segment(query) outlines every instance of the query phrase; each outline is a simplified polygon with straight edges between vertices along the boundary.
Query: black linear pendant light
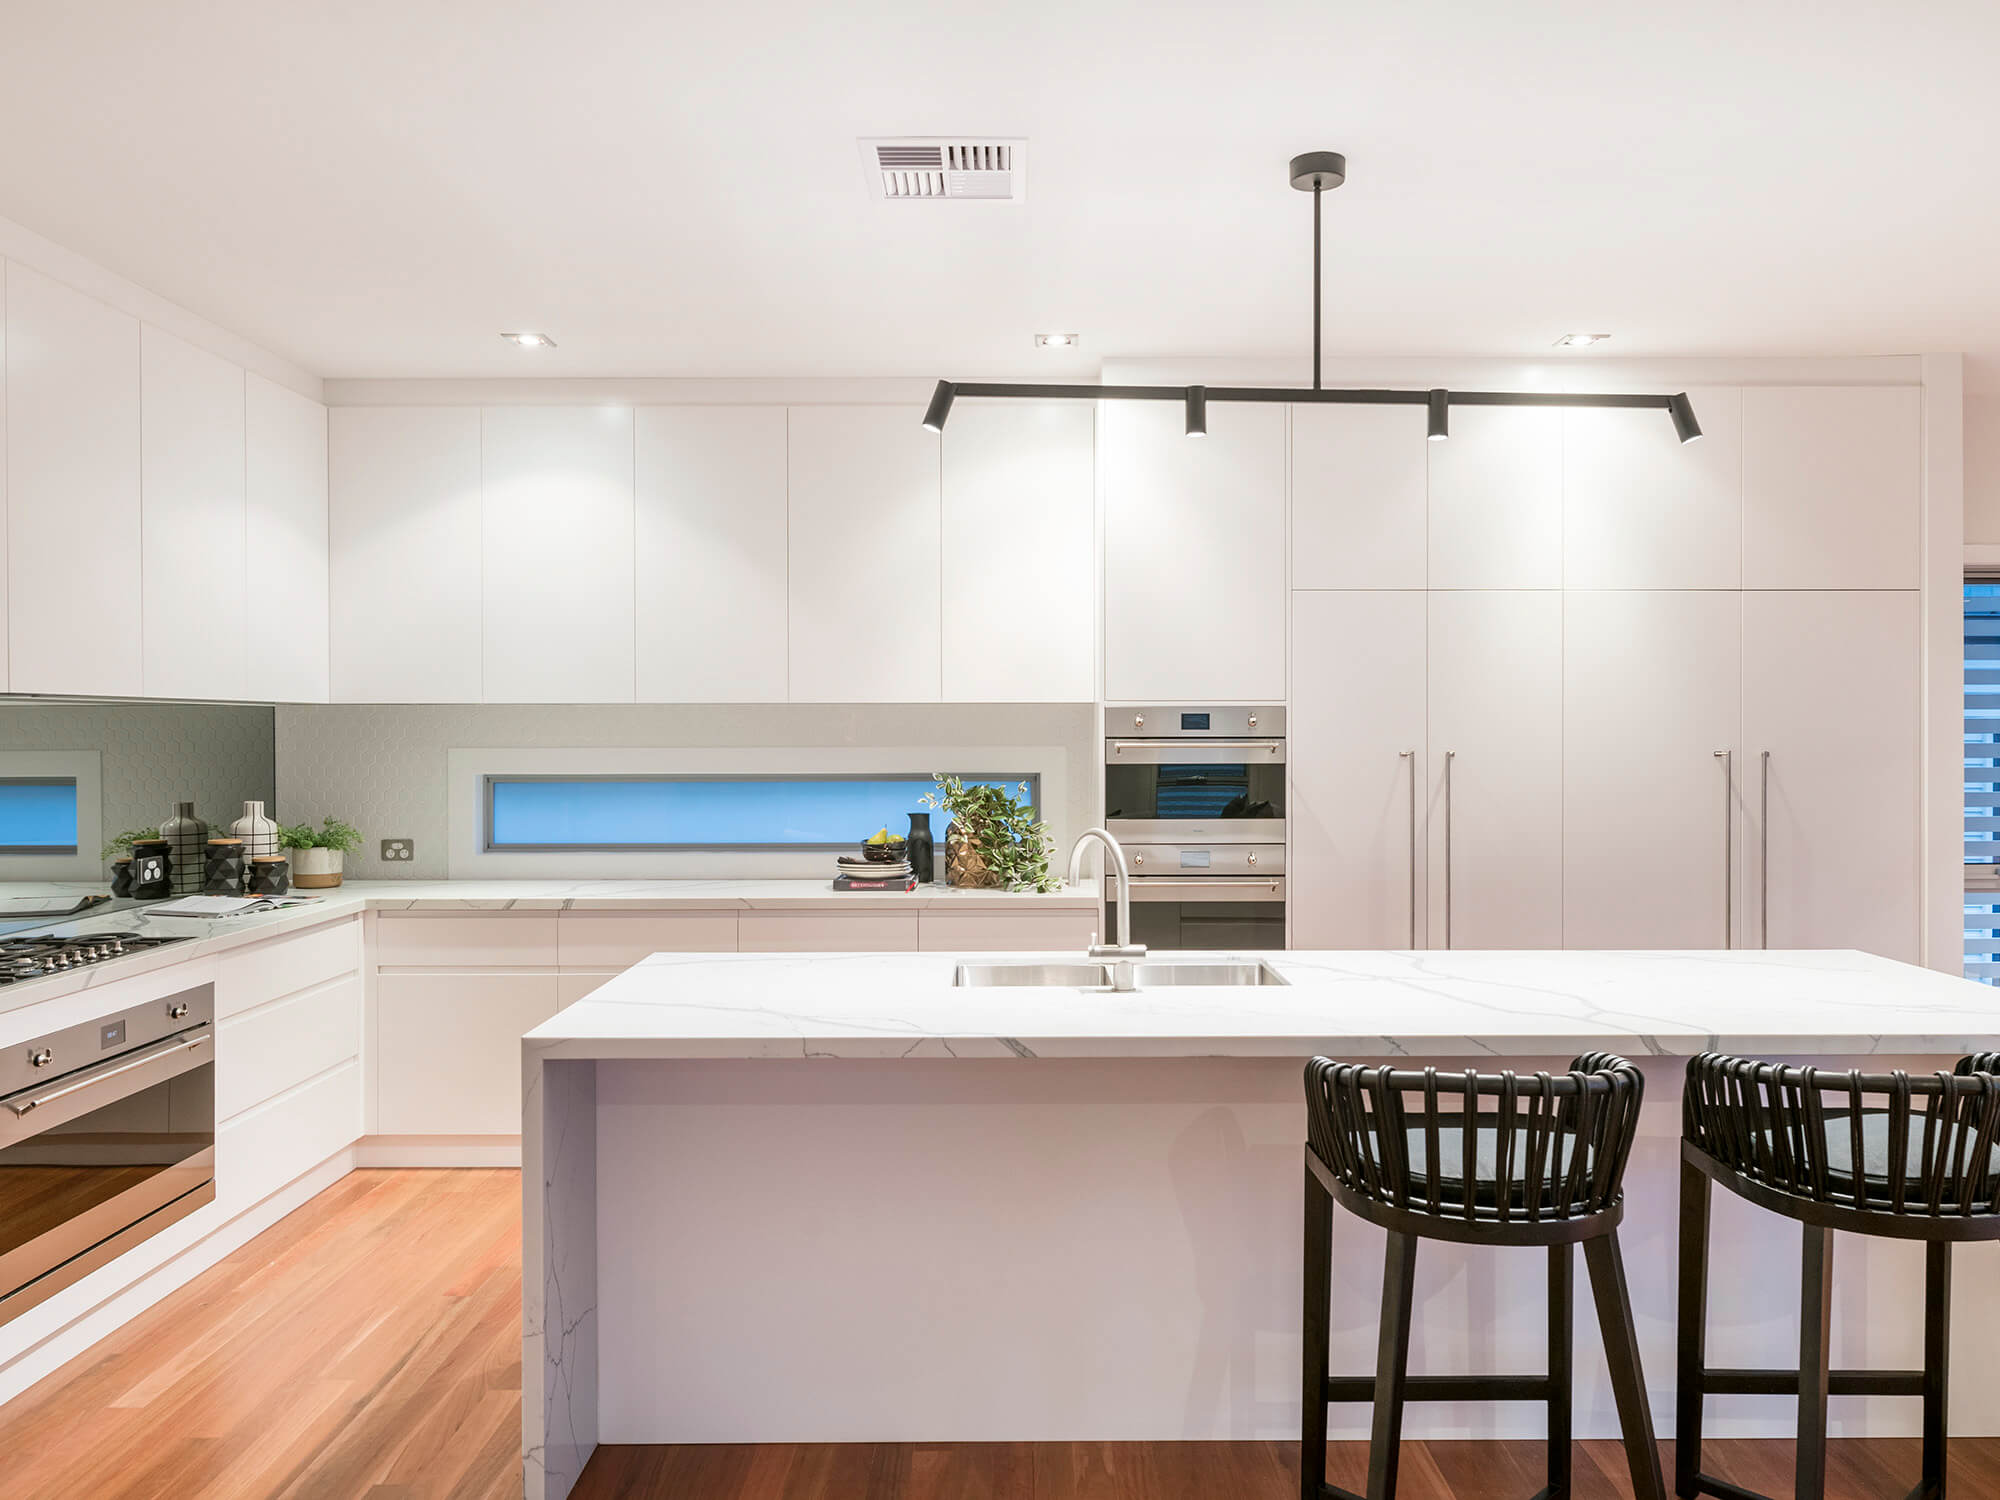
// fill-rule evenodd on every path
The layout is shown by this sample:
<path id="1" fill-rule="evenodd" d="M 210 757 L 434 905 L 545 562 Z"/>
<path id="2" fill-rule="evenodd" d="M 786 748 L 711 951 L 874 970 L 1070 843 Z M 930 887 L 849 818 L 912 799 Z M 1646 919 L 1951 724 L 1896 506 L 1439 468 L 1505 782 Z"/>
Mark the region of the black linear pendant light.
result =
<path id="1" fill-rule="evenodd" d="M 1209 402 L 1419 405 L 1427 408 L 1427 437 L 1434 442 L 1448 438 L 1451 405 L 1659 409 L 1667 411 L 1680 442 L 1688 443 L 1702 434 L 1687 394 L 1628 394 L 1369 389 L 1325 389 L 1321 381 L 1321 206 L 1323 193 L 1344 184 L 1346 162 L 1340 152 L 1320 151 L 1293 157 L 1289 165 L 1291 186 L 1313 194 L 1313 385 L 1309 388 L 1030 384 L 938 381 L 921 425 L 941 434 L 956 397 L 1103 400 L 1158 400 L 1184 403 L 1187 436 L 1206 436 Z"/>

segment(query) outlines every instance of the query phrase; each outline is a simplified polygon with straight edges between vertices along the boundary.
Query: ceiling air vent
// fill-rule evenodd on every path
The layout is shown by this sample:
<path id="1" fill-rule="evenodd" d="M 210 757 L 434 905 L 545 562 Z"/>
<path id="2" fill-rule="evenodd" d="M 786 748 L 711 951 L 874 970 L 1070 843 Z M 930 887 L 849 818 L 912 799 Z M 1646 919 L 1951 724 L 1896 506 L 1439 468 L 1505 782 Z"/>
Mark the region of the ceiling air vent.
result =
<path id="1" fill-rule="evenodd" d="M 919 200 L 1020 201 L 1025 193 L 1025 141 L 1012 139 L 933 138 L 864 139 L 860 145 L 871 196 L 884 200 Z"/>

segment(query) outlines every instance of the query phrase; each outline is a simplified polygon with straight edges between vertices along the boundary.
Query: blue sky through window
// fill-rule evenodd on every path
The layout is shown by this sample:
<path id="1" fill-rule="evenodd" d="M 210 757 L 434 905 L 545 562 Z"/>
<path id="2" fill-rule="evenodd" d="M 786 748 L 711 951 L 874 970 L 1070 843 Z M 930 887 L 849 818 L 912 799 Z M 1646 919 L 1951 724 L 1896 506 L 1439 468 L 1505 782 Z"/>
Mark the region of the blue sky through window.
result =
<path id="1" fill-rule="evenodd" d="M 0 780 L 0 846 L 12 850 L 64 854 L 75 853 L 78 835 L 77 794 L 75 783 L 28 780 Z"/>

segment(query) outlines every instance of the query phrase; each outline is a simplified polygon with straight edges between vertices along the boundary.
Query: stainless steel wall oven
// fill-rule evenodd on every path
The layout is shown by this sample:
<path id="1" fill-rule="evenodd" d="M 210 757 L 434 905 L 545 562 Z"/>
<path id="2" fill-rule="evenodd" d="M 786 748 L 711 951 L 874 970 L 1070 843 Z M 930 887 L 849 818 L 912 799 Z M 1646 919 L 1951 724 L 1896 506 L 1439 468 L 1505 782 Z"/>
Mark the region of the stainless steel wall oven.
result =
<path id="1" fill-rule="evenodd" d="M 204 985 L 51 1033 L 0 1053 L 0 1322 L 8 1321 L 214 1198 L 213 991 Z"/>

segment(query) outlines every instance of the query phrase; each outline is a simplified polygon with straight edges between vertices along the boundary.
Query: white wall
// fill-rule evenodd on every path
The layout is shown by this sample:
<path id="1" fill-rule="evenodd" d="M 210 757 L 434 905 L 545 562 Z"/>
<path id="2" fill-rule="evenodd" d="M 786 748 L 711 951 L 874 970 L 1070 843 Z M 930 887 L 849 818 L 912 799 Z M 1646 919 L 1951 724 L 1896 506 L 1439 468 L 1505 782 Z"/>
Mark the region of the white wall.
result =
<path id="1" fill-rule="evenodd" d="M 1967 391 L 1964 402 L 1965 541 L 1968 546 L 2000 547 L 2000 393 Z"/>

